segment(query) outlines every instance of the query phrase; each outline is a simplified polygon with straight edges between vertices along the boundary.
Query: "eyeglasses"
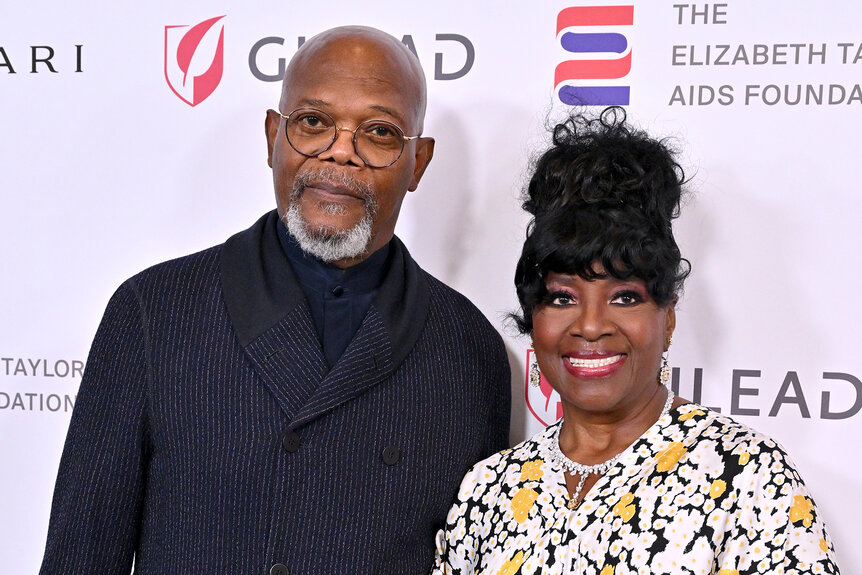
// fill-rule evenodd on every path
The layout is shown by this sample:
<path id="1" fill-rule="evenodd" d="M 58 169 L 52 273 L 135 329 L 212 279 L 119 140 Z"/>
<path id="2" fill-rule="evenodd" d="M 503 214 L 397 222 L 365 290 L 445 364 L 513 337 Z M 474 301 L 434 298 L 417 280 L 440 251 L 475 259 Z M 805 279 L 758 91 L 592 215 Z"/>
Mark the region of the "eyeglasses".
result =
<path id="1" fill-rule="evenodd" d="M 288 142 L 295 151 L 307 157 L 315 157 L 329 149 L 337 138 L 339 132 L 344 131 L 353 132 L 353 145 L 356 153 L 367 166 L 374 168 L 384 168 L 393 164 L 401 157 L 406 141 L 417 139 L 421 136 L 405 136 L 403 130 L 393 123 L 382 120 L 371 120 L 361 123 L 353 130 L 337 127 L 333 118 L 321 110 L 306 107 L 296 109 L 286 115 L 279 112 L 280 116 L 286 119 L 286 128 L 285 132 Z"/>

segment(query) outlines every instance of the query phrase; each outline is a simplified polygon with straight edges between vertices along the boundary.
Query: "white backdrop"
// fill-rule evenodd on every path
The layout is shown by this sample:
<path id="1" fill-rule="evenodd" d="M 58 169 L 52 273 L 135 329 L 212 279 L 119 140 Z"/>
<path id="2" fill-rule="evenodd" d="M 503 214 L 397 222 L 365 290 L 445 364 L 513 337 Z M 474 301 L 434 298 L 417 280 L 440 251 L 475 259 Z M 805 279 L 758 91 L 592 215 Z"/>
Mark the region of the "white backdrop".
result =
<path id="1" fill-rule="evenodd" d="M 513 442 L 539 430 L 548 398 L 524 395 L 528 342 L 505 328 L 504 315 L 516 307 L 512 279 L 526 221 L 517 202 L 532 156 L 545 142 L 546 117 L 560 117 L 571 86 L 628 88 L 630 118 L 653 133 L 673 136 L 682 148 L 694 190 L 675 229 L 694 270 L 681 303 L 671 356 L 681 394 L 731 414 L 782 442 L 800 467 L 828 523 L 845 573 L 862 571 L 862 549 L 852 540 L 862 503 L 856 444 L 862 430 L 862 361 L 858 352 L 862 315 L 853 290 L 862 282 L 858 264 L 858 140 L 862 122 L 860 3 L 847 0 L 816 4 L 799 0 L 754 0 L 690 5 L 671 0 L 631 1 L 631 24 L 607 9 L 592 23 L 568 7 L 610 4 L 601 0 L 509 4 L 459 1 L 354 3 L 337 0 L 322 8 L 294 2 L 262 2 L 252 9 L 240 2 L 64 3 L 7 3 L 0 11 L 0 377 L 0 573 L 35 573 L 41 557 L 58 461 L 87 350 L 109 296 L 122 280 L 149 265 L 219 243 L 274 206 L 263 131 L 265 109 L 277 104 L 279 59 L 290 59 L 299 41 L 335 24 L 371 24 L 412 42 L 430 80 L 426 134 L 437 138 L 436 155 L 419 189 L 406 199 L 397 232 L 424 267 L 471 298 L 505 335 L 513 367 Z M 184 48 L 187 80 L 223 66 L 214 90 L 197 102 L 175 66 L 179 41 L 195 24 L 220 16 L 197 45 Z M 567 33 L 594 33 L 573 46 Z M 606 39 L 613 51 L 589 52 Z M 223 59 L 216 58 L 221 34 Z"/>

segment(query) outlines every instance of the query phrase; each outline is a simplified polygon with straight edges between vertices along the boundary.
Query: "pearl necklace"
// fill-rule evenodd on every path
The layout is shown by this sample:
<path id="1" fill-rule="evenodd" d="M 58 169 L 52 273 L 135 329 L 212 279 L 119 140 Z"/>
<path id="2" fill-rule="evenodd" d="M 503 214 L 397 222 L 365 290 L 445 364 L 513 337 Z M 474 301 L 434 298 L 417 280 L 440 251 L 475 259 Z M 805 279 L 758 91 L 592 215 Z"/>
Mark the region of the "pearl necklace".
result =
<path id="1" fill-rule="evenodd" d="M 572 475 L 579 475 L 579 480 L 575 491 L 567 503 L 567 507 L 572 510 L 577 509 L 581 503 L 580 498 L 581 491 L 588 476 L 593 474 L 604 475 L 616 464 L 623 452 L 621 452 L 604 462 L 592 465 L 585 465 L 569 459 L 562 451 L 559 444 L 559 437 L 562 424 L 557 427 L 551 440 L 550 448 L 552 460 L 558 466 Z M 667 390 L 668 394 L 659 419 L 667 415 L 674 400 L 674 393 L 668 386 Z"/>

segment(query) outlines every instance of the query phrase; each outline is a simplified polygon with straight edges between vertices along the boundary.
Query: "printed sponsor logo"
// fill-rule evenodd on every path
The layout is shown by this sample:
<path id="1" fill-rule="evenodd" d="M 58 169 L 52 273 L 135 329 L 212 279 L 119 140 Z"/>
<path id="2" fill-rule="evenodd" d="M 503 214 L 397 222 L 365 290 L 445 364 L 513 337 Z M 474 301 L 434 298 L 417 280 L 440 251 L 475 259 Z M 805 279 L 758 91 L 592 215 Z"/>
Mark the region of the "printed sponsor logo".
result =
<path id="1" fill-rule="evenodd" d="M 525 394 L 527 406 L 532 416 L 544 426 L 548 426 L 562 417 L 562 404 L 558 395 L 542 373 L 539 386 L 531 386 L 530 381 L 530 372 L 536 362 L 536 357 L 533 349 L 527 349 L 525 388 Z"/>
<path id="2" fill-rule="evenodd" d="M 829 371 L 816 375 L 811 373 L 805 374 L 792 370 L 785 372 L 772 372 L 768 374 L 756 369 L 733 369 L 729 375 L 729 386 L 726 379 L 718 379 L 720 389 L 729 390 L 729 398 L 717 406 L 709 405 L 712 410 L 728 413 L 733 416 L 772 417 L 783 415 L 805 419 L 842 420 L 857 416 L 862 408 L 862 380 L 850 373 Z M 671 385 L 675 392 L 697 403 L 703 403 L 703 368 L 693 368 L 691 380 L 680 368 L 673 367 Z M 773 388 L 781 380 L 778 391 L 761 394 L 762 388 Z"/>
<path id="3" fill-rule="evenodd" d="M 25 49 L 16 50 L 13 46 L 8 48 L 0 44 L 0 70 L 5 69 L 7 74 L 16 74 L 20 72 L 27 72 L 31 74 L 46 73 L 58 74 L 62 72 L 72 72 L 79 73 L 83 72 L 83 44 L 76 44 L 71 46 L 32 45 Z"/>
<path id="4" fill-rule="evenodd" d="M 192 26 L 186 25 L 175 25 L 165 26 L 164 58 L 165 63 L 164 68 L 166 81 L 171 89 L 181 100 L 194 107 L 208 98 L 215 90 L 222 79 L 224 60 L 224 23 L 218 22 L 226 16 L 222 15 L 205 20 Z"/>
<path id="5" fill-rule="evenodd" d="M 475 48 L 473 42 L 465 35 L 450 33 L 437 33 L 434 37 L 436 50 L 434 54 L 434 80 L 441 81 L 457 80 L 464 77 L 472 70 L 475 60 Z M 280 82 L 285 72 L 288 61 L 282 49 L 286 42 L 286 38 L 279 36 L 269 36 L 260 39 L 252 45 L 248 57 L 249 70 L 256 79 L 265 82 Z M 411 33 L 402 36 L 401 41 L 417 58 L 422 58 Z M 296 38 L 297 50 L 301 47 L 307 39 L 304 35 Z"/>
<path id="6" fill-rule="evenodd" d="M 191 106 L 196 106 L 213 94 L 222 79 L 224 64 L 224 26 L 223 15 L 205 20 L 194 25 L 165 25 L 164 57 L 164 70 L 166 82 L 176 96 Z M 475 60 L 475 48 L 473 42 L 464 35 L 452 33 L 439 33 L 434 35 L 435 48 L 434 57 L 434 80 L 443 81 L 456 80 L 464 77 L 472 70 Z M 289 59 L 282 51 L 287 39 L 279 36 L 268 36 L 256 41 L 249 50 L 248 59 L 249 70 L 256 79 L 265 82 L 281 82 Z M 407 34 L 402 37 L 403 44 L 416 55 L 420 55 L 412 35 Z M 297 36 L 295 48 L 299 49 L 306 40 L 306 36 Z M 0 66 L 4 62 L 0 52 Z"/>
<path id="7" fill-rule="evenodd" d="M 35 412 L 72 413 L 77 395 L 64 394 L 28 392 L 0 391 L 0 413 L 21 411 L 22 412 Z"/>
<path id="8" fill-rule="evenodd" d="M 53 359 L 42 358 L 0 357 L 0 375 L 16 377 L 22 376 L 26 377 L 65 378 L 78 378 L 82 377 L 85 364 L 82 360 Z"/>
<path id="9" fill-rule="evenodd" d="M 561 62 L 555 69 L 555 85 L 560 101 L 569 105 L 628 105 L 630 101 L 630 86 L 620 81 L 631 72 L 632 60 L 632 50 L 623 27 L 633 26 L 633 6 L 579 6 L 566 8 L 558 14 L 556 32 L 561 46 L 569 54 L 578 57 Z"/>
<path id="10" fill-rule="evenodd" d="M 69 385 L 77 388 L 85 368 L 85 362 L 79 359 L 0 356 L 0 417 L 6 414 L 14 414 L 18 412 L 49 412 L 70 414 L 74 408 L 76 393 Z"/>
<path id="11" fill-rule="evenodd" d="M 672 367 L 671 386 L 675 393 L 720 413 L 727 413 L 735 417 L 785 417 L 797 419 L 843 420 L 857 417 L 862 411 L 862 379 L 850 373 L 830 371 L 804 374 L 794 371 L 765 373 L 761 370 L 733 369 L 728 373 L 715 373 L 710 386 L 710 400 L 705 400 L 704 369 L 697 366 L 690 371 L 677 367 Z M 533 418 L 543 426 L 547 426 L 562 417 L 562 404 L 559 396 L 542 373 L 538 387 L 530 384 L 530 372 L 536 362 L 534 349 L 527 349 L 524 387 L 527 407 Z M 776 392 L 774 385 L 780 383 Z"/>

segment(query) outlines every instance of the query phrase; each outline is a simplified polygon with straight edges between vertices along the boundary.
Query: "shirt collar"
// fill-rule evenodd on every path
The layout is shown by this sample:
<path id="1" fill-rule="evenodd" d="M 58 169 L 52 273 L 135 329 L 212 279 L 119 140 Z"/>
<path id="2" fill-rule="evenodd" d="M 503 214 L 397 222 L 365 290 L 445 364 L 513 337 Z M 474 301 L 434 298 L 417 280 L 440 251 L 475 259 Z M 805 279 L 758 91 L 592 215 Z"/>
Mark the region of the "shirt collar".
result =
<path id="1" fill-rule="evenodd" d="M 239 343 L 259 362 L 267 362 L 273 354 L 273 349 L 283 349 L 291 339 L 286 337 L 283 330 L 293 330 L 295 326 L 286 327 L 282 323 L 293 312 L 299 306 L 308 305 L 296 276 L 280 244 L 277 231 L 279 218 L 276 210 L 271 210 L 248 229 L 231 236 L 219 250 L 220 277 L 225 304 Z M 397 369 L 411 351 L 422 334 L 432 306 L 449 305 L 440 302 L 457 300 L 441 300 L 442 295 L 432 295 L 432 278 L 418 266 L 396 235 L 389 244 L 389 261 L 386 266 L 385 277 L 373 299 L 372 307 L 385 324 L 391 345 L 391 369 Z"/>
<path id="2" fill-rule="evenodd" d="M 348 296 L 369 293 L 378 288 L 382 282 L 385 275 L 390 248 L 388 243 L 361 262 L 346 269 L 342 269 L 321 260 L 303 251 L 296 239 L 289 233 L 285 224 L 279 219 L 277 230 L 280 244 L 300 282 L 308 289 L 328 293 L 336 286 L 340 286 Z"/>

